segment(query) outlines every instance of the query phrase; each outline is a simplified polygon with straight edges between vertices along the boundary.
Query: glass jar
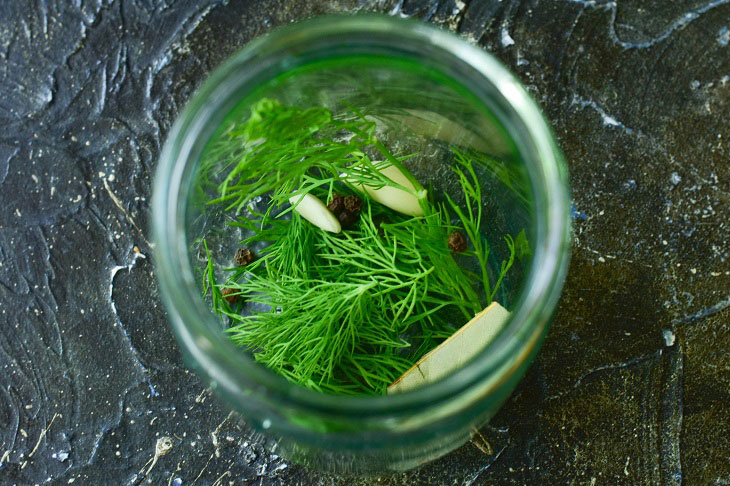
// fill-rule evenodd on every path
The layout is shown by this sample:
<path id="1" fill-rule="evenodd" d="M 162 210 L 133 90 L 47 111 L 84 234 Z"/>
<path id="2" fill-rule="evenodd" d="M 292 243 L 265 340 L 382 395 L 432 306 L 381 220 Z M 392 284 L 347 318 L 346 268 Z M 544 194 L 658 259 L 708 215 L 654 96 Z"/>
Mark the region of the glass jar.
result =
<path id="1" fill-rule="evenodd" d="M 210 383 L 249 424 L 277 439 L 281 454 L 310 466 L 339 473 L 370 473 L 408 469 L 447 453 L 467 441 L 473 430 L 486 422 L 510 395 L 541 345 L 562 287 L 568 261 L 570 224 L 567 176 L 563 158 L 542 115 L 519 82 L 494 57 L 452 34 L 415 21 L 380 16 L 358 15 L 322 18 L 291 25 L 256 40 L 215 71 L 190 102 L 173 127 L 161 155 L 154 186 L 153 217 L 156 269 L 169 318 L 188 364 Z M 373 397 L 345 397 L 320 394 L 291 383 L 254 362 L 251 354 L 233 346 L 221 330 L 223 325 L 200 296 L 200 259 L 195 247 L 200 237 L 226 222 L 208 214 L 198 189 L 201 155 L 231 117 L 243 117 L 252 103 L 263 97 L 274 97 L 286 103 L 325 106 L 335 111 L 344 105 L 366 111 L 381 122 L 387 142 L 398 145 L 404 129 L 421 136 L 434 153 L 408 163 L 415 176 L 436 191 L 450 191 L 450 184 L 437 155 L 439 146 L 457 145 L 487 153 L 490 159 L 503 161 L 481 171 L 493 234 L 499 235 L 525 229 L 531 255 L 523 255 L 499 297 L 511 311 L 511 317 L 499 334 L 474 359 L 438 382 L 401 394 Z M 495 245 L 494 261 L 504 258 L 503 243 L 489 241 Z M 399 148 L 408 149 L 410 141 L 405 140 Z"/>

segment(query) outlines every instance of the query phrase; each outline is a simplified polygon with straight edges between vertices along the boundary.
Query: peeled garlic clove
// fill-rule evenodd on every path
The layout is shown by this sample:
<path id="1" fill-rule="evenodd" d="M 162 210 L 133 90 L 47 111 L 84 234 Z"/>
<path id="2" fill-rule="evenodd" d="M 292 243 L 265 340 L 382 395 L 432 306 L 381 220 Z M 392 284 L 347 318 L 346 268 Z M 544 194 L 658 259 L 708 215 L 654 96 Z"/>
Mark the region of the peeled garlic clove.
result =
<path id="1" fill-rule="evenodd" d="M 289 201 L 297 212 L 306 220 L 325 231 L 336 233 L 342 232 L 340 223 L 334 215 L 319 198 L 310 194 L 298 195 L 290 197 Z"/>
<path id="2" fill-rule="evenodd" d="M 457 123 L 437 113 L 431 111 L 406 109 L 395 115 L 389 115 L 386 119 L 392 119 L 399 123 L 404 124 L 416 134 L 424 138 L 434 138 L 455 145 L 462 145 L 501 158 L 510 156 L 512 151 L 500 129 L 485 117 L 480 117 L 476 131 L 469 130 L 463 124 Z"/>
<path id="3" fill-rule="evenodd" d="M 378 188 L 371 187 L 365 184 L 359 187 L 368 193 L 372 199 L 400 213 L 412 216 L 423 216 L 424 213 L 417 197 L 410 193 L 402 189 L 389 186 Z M 394 182 L 415 192 L 416 188 L 404 174 L 395 166 L 391 165 L 378 171 L 383 175 L 390 179 Z M 424 189 L 422 199 L 427 195 Z"/>

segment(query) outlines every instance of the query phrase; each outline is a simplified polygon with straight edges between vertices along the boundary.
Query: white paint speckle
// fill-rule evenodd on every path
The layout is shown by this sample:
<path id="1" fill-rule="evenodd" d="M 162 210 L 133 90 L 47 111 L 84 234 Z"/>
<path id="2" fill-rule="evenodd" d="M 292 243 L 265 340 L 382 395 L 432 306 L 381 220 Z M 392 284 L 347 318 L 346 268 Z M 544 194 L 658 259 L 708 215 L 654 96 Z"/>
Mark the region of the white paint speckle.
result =
<path id="1" fill-rule="evenodd" d="M 514 40 L 510 35 L 506 27 L 503 27 L 501 33 L 501 43 L 503 47 L 508 47 L 516 43 Z"/>
<path id="2" fill-rule="evenodd" d="M 620 122 L 615 118 L 614 117 L 604 113 L 602 116 L 603 121 L 604 125 L 609 126 L 621 126 Z"/>
<path id="3" fill-rule="evenodd" d="M 720 46 L 725 47 L 727 47 L 730 43 L 730 29 L 727 28 L 729 27 L 722 27 L 719 31 L 717 37 L 717 42 Z"/>
<path id="4" fill-rule="evenodd" d="M 673 346 L 676 340 L 676 336 L 675 335 L 671 330 L 667 329 L 663 330 L 663 337 L 665 342 L 665 346 L 669 347 Z"/>
<path id="5" fill-rule="evenodd" d="M 60 462 L 64 462 L 68 459 L 69 455 L 69 453 L 65 451 L 63 451 L 59 452 L 53 453 L 51 457 L 59 461 Z"/>
<path id="6" fill-rule="evenodd" d="M 454 4 L 451 15 L 456 16 L 458 15 L 463 11 L 466 6 L 464 2 L 460 0 L 456 0 Z"/>
<path id="7" fill-rule="evenodd" d="M 602 120 L 603 126 L 622 128 L 627 134 L 633 134 L 634 130 L 626 126 L 613 116 L 609 115 L 603 108 L 594 101 L 585 99 L 576 95 L 573 99 L 571 104 L 576 104 L 583 108 L 589 107 L 598 113 Z"/>
<path id="8" fill-rule="evenodd" d="M 680 183 L 682 179 L 680 175 L 676 172 L 673 172 L 670 177 L 670 182 L 675 186 Z"/>

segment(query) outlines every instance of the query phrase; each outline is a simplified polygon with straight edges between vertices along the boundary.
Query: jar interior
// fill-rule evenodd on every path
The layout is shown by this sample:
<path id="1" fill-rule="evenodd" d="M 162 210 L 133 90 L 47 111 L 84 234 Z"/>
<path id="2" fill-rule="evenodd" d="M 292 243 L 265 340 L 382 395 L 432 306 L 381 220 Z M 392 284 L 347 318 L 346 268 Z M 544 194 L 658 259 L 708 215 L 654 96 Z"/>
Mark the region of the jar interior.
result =
<path id="1" fill-rule="evenodd" d="M 248 120 L 253 106 L 262 99 L 274 99 L 284 105 L 302 108 L 324 107 L 335 117 L 347 118 L 355 112 L 376 123 L 375 135 L 394 154 L 412 154 L 403 164 L 429 192 L 437 203 L 445 203 L 447 195 L 466 211 L 458 175 L 452 169 L 455 162 L 453 148 L 471 154 L 482 197 L 483 218 L 480 230 L 490 246 L 489 262 L 490 274 L 495 280 L 503 263 L 510 258 L 510 249 L 504 238 L 507 234 L 521 245 L 494 299 L 513 312 L 526 281 L 536 237 L 533 193 L 526 168 L 511 137 L 486 105 L 462 85 L 436 68 L 415 60 L 382 56 L 352 55 L 305 63 L 284 71 L 245 94 L 224 117 L 205 146 L 193 172 L 186 209 L 186 231 L 191 268 L 199 272 L 197 280 L 201 296 L 205 295 L 206 269 L 209 253 L 214 258 L 215 281 L 224 282 L 227 269 L 235 267 L 234 256 L 242 241 L 251 235 L 251 230 L 231 225 L 241 218 L 249 218 L 252 212 L 265 213 L 270 199 L 267 194 L 255 199 L 239 213 L 209 202 L 219 197 L 219 187 L 231 170 L 230 161 L 217 160 L 213 150 L 231 128 Z M 213 332 L 222 333 L 231 326 L 229 317 L 208 320 Z M 480 271 L 476 258 L 456 258 L 461 266 L 472 272 Z M 243 316 L 269 310 L 245 302 L 240 311 Z M 454 316 L 453 326 L 457 329 L 466 323 L 462 316 Z M 260 254 L 266 244 L 250 247 L 255 254 Z M 239 348 L 237 352 L 253 355 L 257 350 Z M 203 297 L 210 308 L 209 292 Z"/>

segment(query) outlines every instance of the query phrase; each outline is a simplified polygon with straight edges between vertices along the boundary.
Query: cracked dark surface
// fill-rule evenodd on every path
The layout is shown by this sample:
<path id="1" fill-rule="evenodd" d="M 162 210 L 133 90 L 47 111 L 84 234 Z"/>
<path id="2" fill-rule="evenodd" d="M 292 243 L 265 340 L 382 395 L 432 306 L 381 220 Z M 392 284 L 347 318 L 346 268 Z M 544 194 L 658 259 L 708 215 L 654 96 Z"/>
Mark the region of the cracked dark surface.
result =
<path id="1" fill-rule="evenodd" d="M 222 1 L 43 0 L 19 2 L 0 1 L 0 250 L 0 484 L 358 484 L 372 481 L 331 477 L 295 466 L 266 451 L 264 440 L 228 411 L 183 365 L 158 299 L 147 239 L 151 179 L 161 144 L 176 114 L 211 69 L 253 37 L 287 21 L 332 11 L 369 10 L 416 17 L 455 30 L 494 53 L 522 79 L 551 122 L 569 161 L 574 197 L 573 261 L 553 328 L 535 364 L 500 413 L 481 432 L 489 446 L 473 441 L 444 458 L 409 473 L 381 478 L 382 484 L 730 484 L 730 170 L 728 160 L 730 133 L 730 0 L 674 2 L 648 1 L 424 0 Z"/>

